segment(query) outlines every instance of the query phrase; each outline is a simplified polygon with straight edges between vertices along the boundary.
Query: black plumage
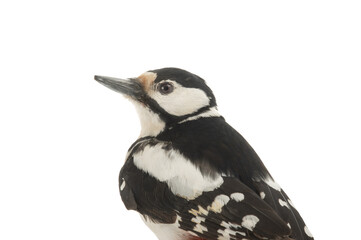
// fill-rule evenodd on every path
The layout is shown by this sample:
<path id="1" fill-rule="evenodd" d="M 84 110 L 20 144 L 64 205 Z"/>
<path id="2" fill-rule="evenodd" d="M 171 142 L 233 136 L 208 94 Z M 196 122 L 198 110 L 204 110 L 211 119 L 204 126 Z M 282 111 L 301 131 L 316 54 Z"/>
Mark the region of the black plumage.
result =
<path id="1" fill-rule="evenodd" d="M 299 214 L 285 193 L 275 182 L 254 150 L 242 136 L 226 122 L 223 117 L 216 115 L 201 115 L 216 106 L 216 100 L 212 92 L 202 78 L 180 69 L 167 68 L 151 71 L 157 77 L 151 80 L 154 86 L 165 80 L 170 80 L 185 88 L 194 88 L 203 91 L 209 100 L 208 105 L 199 108 L 190 113 L 177 116 L 167 113 L 160 103 L 145 90 L 134 98 L 152 111 L 165 123 L 163 128 L 157 134 L 140 138 L 130 147 L 126 161 L 119 175 L 119 182 L 121 197 L 127 209 L 139 211 L 148 221 L 164 224 L 174 224 L 189 234 L 188 239 L 289 239 L 306 240 L 313 239 Z M 206 190 L 192 198 L 188 198 L 179 194 L 175 194 L 168 181 L 162 181 L 149 171 L 139 168 L 135 162 L 134 157 L 144 152 L 146 148 L 153 148 L 158 146 L 163 151 L 165 156 L 177 152 L 199 170 L 205 178 L 215 180 L 222 175 L 222 184 L 210 191 Z"/>

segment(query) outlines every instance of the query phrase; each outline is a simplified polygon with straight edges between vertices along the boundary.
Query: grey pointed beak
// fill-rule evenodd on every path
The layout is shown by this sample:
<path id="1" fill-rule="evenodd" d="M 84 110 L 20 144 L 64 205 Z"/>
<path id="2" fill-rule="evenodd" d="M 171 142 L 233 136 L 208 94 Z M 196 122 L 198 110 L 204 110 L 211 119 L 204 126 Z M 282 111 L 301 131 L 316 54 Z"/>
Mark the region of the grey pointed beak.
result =
<path id="1" fill-rule="evenodd" d="M 138 79 L 134 78 L 130 79 L 122 79 L 110 77 L 94 75 L 94 79 L 97 81 L 101 84 L 115 91 L 131 97 L 138 100 L 141 100 L 144 95 L 143 87 L 142 86 Z"/>

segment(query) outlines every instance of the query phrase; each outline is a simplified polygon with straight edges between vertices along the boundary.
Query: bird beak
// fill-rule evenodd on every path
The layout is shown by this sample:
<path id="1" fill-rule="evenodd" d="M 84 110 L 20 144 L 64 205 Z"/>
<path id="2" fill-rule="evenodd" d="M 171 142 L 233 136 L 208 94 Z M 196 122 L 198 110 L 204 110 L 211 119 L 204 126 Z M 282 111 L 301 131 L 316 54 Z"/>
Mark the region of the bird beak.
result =
<path id="1" fill-rule="evenodd" d="M 137 100 L 141 100 L 144 95 L 143 87 L 142 86 L 139 80 L 135 78 L 129 79 L 121 79 L 110 77 L 94 75 L 94 79 L 103 85 L 115 91 L 123 94 L 123 95 L 131 97 Z"/>

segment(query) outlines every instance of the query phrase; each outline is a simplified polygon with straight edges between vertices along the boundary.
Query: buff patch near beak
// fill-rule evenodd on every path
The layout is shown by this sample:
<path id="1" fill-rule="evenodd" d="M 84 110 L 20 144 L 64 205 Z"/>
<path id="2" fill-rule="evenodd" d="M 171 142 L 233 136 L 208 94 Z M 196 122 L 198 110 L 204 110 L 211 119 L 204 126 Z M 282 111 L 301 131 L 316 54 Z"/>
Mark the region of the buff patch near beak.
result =
<path id="1" fill-rule="evenodd" d="M 141 84 L 142 85 L 145 92 L 148 92 L 151 86 L 157 77 L 157 74 L 153 72 L 146 72 L 144 73 L 138 77 L 139 80 Z"/>

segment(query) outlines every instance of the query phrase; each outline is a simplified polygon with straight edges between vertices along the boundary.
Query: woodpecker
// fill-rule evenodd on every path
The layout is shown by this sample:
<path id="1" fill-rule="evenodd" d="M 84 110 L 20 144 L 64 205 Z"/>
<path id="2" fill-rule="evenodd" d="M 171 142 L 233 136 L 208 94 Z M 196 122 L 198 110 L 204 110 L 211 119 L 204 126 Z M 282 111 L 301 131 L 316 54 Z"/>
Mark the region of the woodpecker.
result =
<path id="1" fill-rule="evenodd" d="M 126 160 L 119 174 L 119 189 L 122 200 L 127 209 L 138 211 L 145 223 L 160 240 L 239 240 L 269 239 L 274 240 L 307 240 L 314 239 L 298 212 L 286 194 L 274 180 L 254 150 L 244 138 L 224 120 L 218 111 L 215 96 L 204 80 L 196 75 L 178 68 L 164 68 L 145 72 L 137 78 L 121 79 L 95 75 L 95 80 L 109 88 L 122 94 L 134 104 L 140 119 L 141 131 L 139 138 L 131 145 L 126 156 Z"/>

